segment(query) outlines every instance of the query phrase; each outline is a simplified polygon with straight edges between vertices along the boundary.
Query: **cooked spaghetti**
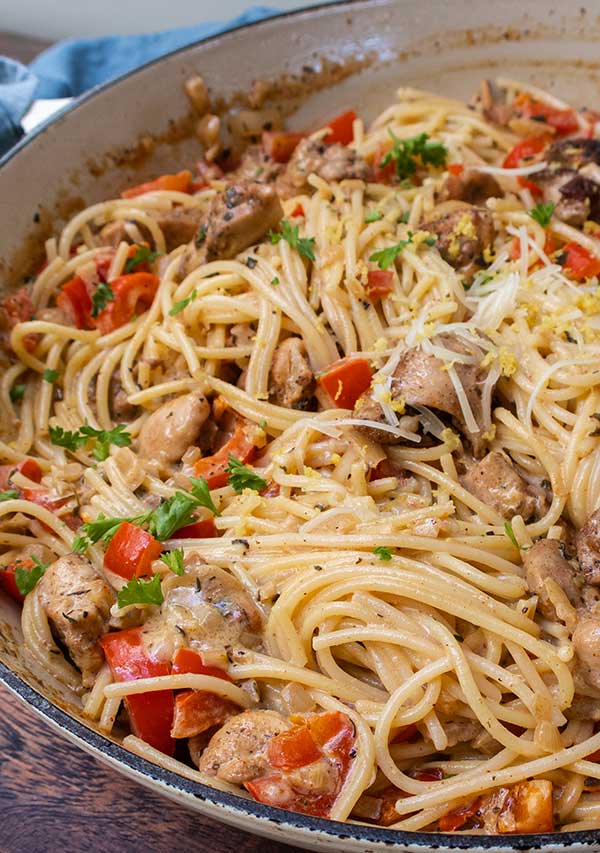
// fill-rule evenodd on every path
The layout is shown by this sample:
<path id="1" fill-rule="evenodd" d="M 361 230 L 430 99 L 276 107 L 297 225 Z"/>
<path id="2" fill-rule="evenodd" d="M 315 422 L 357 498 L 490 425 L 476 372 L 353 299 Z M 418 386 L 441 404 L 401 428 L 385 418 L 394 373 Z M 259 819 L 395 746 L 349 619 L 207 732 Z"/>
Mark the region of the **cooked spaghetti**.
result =
<path id="1" fill-rule="evenodd" d="M 306 814 L 412 830 L 516 833 L 600 827 L 600 611 L 597 602 L 600 579 L 600 142 L 597 115 L 510 80 L 485 83 L 473 106 L 406 87 L 369 128 L 350 111 L 311 135 L 262 128 L 264 112 L 234 116 L 252 145 L 228 154 L 200 78 L 187 85 L 198 110 L 205 155 L 195 170 L 162 176 L 79 212 L 46 247 L 47 261 L 36 277 L 4 300 L 6 335 L 1 397 L 0 531 L 3 590 L 21 603 L 24 644 L 30 659 L 81 698 L 83 715 L 136 752 L 193 779 Z"/>

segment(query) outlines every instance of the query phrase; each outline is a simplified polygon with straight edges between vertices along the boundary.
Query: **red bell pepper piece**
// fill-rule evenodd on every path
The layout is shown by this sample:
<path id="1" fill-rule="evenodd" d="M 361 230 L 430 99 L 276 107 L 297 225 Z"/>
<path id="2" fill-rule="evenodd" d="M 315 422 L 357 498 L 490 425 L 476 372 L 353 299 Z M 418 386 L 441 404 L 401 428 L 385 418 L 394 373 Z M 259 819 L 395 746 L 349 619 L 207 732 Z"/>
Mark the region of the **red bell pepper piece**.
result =
<path id="1" fill-rule="evenodd" d="M 134 577 L 152 575 L 151 565 L 154 560 L 158 559 L 163 549 L 162 544 L 149 533 L 136 525 L 123 521 L 112 538 L 104 555 L 104 568 L 128 580 Z"/>
<path id="2" fill-rule="evenodd" d="M 579 123 L 575 112 L 572 108 L 564 109 L 557 108 L 536 99 L 526 93 L 520 93 L 513 102 L 513 106 L 522 117 L 543 121 L 555 129 L 558 135 L 564 135 L 573 133 L 579 129 Z"/>
<path id="3" fill-rule="evenodd" d="M 386 165 L 382 165 L 382 162 L 391 148 L 391 143 L 383 145 L 379 145 L 375 152 L 372 164 L 372 180 L 376 183 L 389 184 L 394 182 L 396 175 L 396 166 L 395 162 L 392 158 Z"/>
<path id="4" fill-rule="evenodd" d="M 462 174 L 464 170 L 464 164 L 460 163 L 452 163 L 447 166 L 449 173 L 455 176 Z"/>
<path id="5" fill-rule="evenodd" d="M 566 255 L 566 259 L 563 265 L 563 269 L 574 278 L 581 280 L 600 275 L 600 258 L 594 256 L 585 248 L 575 241 L 571 241 L 564 246 L 562 251 Z"/>
<path id="6" fill-rule="evenodd" d="M 35 459 L 28 458 L 18 463 L 4 465 L 0 466 L 0 492 L 12 487 L 11 486 L 11 477 L 16 472 L 22 473 L 26 477 L 33 482 L 40 483 L 42 476 L 42 470 L 39 464 Z"/>
<path id="7" fill-rule="evenodd" d="M 367 296 L 372 303 L 387 296 L 393 291 L 393 274 L 392 270 L 386 270 L 374 269 L 368 271 L 365 289 Z"/>
<path id="8" fill-rule="evenodd" d="M 239 712 L 239 706 L 217 694 L 206 691 L 185 690 L 175 696 L 175 706 L 173 724 L 171 730 L 171 736 L 177 739 L 193 737 L 217 725 L 221 725 L 231 716 Z"/>
<path id="9" fill-rule="evenodd" d="M 188 673 L 208 675 L 230 682 L 233 681 L 227 672 L 219 667 L 210 665 L 205 665 L 200 654 L 191 649 L 184 648 L 180 648 L 176 653 L 173 660 L 172 669 L 173 674 L 181 674 Z"/>
<path id="10" fill-rule="evenodd" d="M 523 140 L 513 147 L 506 157 L 503 163 L 503 168 L 518 168 L 523 165 L 523 161 L 527 161 L 526 165 L 533 163 L 537 159 L 537 155 L 541 154 L 551 140 L 550 136 L 546 134 L 540 136 L 530 137 Z M 532 181 L 522 176 L 518 176 L 517 181 L 519 185 L 530 190 L 534 196 L 538 196 L 542 194 L 541 188 Z"/>
<path id="11" fill-rule="evenodd" d="M 443 816 L 439 820 L 439 829 L 443 832 L 450 832 L 460 828 L 466 824 L 469 819 L 475 815 L 480 806 L 481 800 L 478 798 L 471 802 L 463 805 Z"/>
<path id="12" fill-rule="evenodd" d="M 110 283 L 115 298 L 97 315 L 96 324 L 102 334 L 108 334 L 128 322 L 137 314 L 147 310 L 152 303 L 160 282 L 159 276 L 146 272 L 136 272 L 117 277 Z"/>
<path id="13" fill-rule="evenodd" d="M 177 530 L 173 537 L 174 538 L 215 538 L 218 534 L 213 517 L 208 518 L 196 521 Z"/>
<path id="14" fill-rule="evenodd" d="M 215 453 L 210 456 L 202 458 L 195 463 L 195 476 L 206 480 L 210 489 L 221 487 L 227 485 L 228 475 L 225 470 L 228 466 L 230 453 L 245 464 L 253 458 L 256 449 L 253 436 L 250 435 L 249 425 L 243 421 L 239 421 L 231 438 Z"/>
<path id="15" fill-rule="evenodd" d="M 302 217 L 306 214 L 305 213 L 304 209 L 301 203 L 297 203 L 296 207 L 294 209 L 291 213 L 291 217 Z"/>
<path id="16" fill-rule="evenodd" d="M 161 190 L 177 191 L 186 193 L 190 191 L 192 180 L 192 176 L 190 170 L 183 170 L 176 174 L 168 174 L 160 176 L 154 180 L 136 185 L 121 192 L 121 198 L 132 198 L 152 191 Z"/>
<path id="17" fill-rule="evenodd" d="M 262 144 L 265 151 L 272 159 L 279 163 L 287 163 L 292 155 L 299 142 L 305 137 L 304 133 L 281 131 L 265 131 L 262 135 Z"/>
<path id="18" fill-rule="evenodd" d="M 356 401 L 370 386 L 372 375 L 372 370 L 368 360 L 360 357 L 345 357 L 331 364 L 322 373 L 317 376 L 317 382 L 327 393 L 334 404 L 339 408 L 352 409 Z"/>
<path id="19" fill-rule="evenodd" d="M 324 141 L 328 144 L 339 143 L 343 145 L 349 145 L 353 140 L 353 123 L 357 117 L 356 113 L 351 110 L 339 115 L 326 124 L 330 129 L 329 133 L 324 137 Z"/>
<path id="20" fill-rule="evenodd" d="M 0 566 L 0 588 L 14 600 L 21 604 L 24 602 L 25 598 L 20 592 L 16 584 L 15 573 L 17 566 L 29 570 L 34 568 L 35 562 L 28 558 L 24 558 L 6 566 Z"/>
<path id="21" fill-rule="evenodd" d="M 285 770 L 293 770 L 314 763 L 322 757 L 322 753 L 307 726 L 297 726 L 288 731 L 285 731 L 270 740 L 267 747 L 267 758 L 271 767 Z"/>
<path id="22" fill-rule="evenodd" d="M 70 496 L 62 497 L 51 497 L 49 491 L 45 489 L 21 489 L 21 499 L 29 501 L 50 511 L 55 512 L 66 504 L 70 500 Z M 67 519 L 62 519 L 66 524 Z"/>
<path id="23" fill-rule="evenodd" d="M 125 703 L 128 713 L 132 732 L 138 737 L 155 748 L 168 755 L 174 755 L 175 741 L 170 734 L 174 713 L 174 697 L 172 689 L 133 695 L 125 698 Z M 150 656 L 144 644 L 140 627 L 106 634 L 101 638 L 100 643 L 115 679 L 120 682 L 167 675 L 171 672 L 169 664 L 155 659 Z"/>
<path id="24" fill-rule="evenodd" d="M 58 307 L 62 309 L 69 317 L 72 317 L 75 324 L 79 329 L 93 329 L 95 324 L 91 316 L 92 306 L 92 300 L 85 283 L 81 277 L 77 276 L 63 284 L 61 291 L 56 300 Z"/>

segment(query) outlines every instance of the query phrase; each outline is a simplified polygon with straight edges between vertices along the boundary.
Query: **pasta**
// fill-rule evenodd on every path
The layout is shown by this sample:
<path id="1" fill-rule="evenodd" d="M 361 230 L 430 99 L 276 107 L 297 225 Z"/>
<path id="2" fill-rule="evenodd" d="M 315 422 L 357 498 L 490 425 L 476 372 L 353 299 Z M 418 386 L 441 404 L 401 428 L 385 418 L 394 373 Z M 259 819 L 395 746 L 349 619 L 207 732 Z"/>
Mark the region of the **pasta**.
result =
<path id="1" fill-rule="evenodd" d="M 1 588 L 20 603 L 26 654 L 78 696 L 86 718 L 139 754 L 192 779 L 307 814 L 409 830 L 514 833 L 599 827 L 600 681 L 599 559 L 600 451 L 598 369 L 600 325 L 600 152 L 595 113 L 576 110 L 539 90 L 511 80 L 485 81 L 474 105 L 405 87 L 369 128 L 351 111 L 309 137 L 271 128 L 227 166 L 206 88 L 199 77 L 186 86 L 201 119 L 205 156 L 198 169 L 161 177 L 80 211 L 46 245 L 47 262 L 32 281 L 5 299 L 0 490 Z M 261 114 L 235 119 L 252 127 L 260 137 Z M 188 743 L 190 760 L 173 757 L 176 742 Z"/>

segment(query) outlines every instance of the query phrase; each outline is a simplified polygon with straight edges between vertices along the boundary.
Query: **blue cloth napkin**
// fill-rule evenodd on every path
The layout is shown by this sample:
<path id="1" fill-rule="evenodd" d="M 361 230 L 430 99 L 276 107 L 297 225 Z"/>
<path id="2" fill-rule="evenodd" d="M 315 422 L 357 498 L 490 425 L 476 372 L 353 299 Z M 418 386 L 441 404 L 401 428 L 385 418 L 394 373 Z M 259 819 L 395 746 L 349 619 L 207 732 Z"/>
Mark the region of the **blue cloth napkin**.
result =
<path id="1" fill-rule="evenodd" d="M 273 15 L 279 10 L 269 7 L 258 6 L 250 8 L 240 16 L 228 22 L 208 22 L 190 27 L 143 35 L 77 39 L 59 42 L 41 54 L 27 67 L 6 57 L 0 57 L 0 157 L 24 134 L 19 123 L 34 99 L 73 97 L 79 95 L 96 85 L 103 83 L 174 50 L 223 31 Z"/>

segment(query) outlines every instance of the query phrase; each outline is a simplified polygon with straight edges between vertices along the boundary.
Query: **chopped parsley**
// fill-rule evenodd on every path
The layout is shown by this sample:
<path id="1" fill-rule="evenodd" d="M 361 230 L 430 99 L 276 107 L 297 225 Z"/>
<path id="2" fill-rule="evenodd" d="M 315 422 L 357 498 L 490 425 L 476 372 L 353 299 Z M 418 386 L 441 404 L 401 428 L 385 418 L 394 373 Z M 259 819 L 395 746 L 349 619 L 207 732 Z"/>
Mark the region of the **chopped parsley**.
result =
<path id="1" fill-rule="evenodd" d="M 16 585 L 18 590 L 21 595 L 25 596 L 33 590 L 45 572 L 49 565 L 48 563 L 42 563 L 36 556 L 29 558 L 33 561 L 34 566 L 30 568 L 23 565 L 15 564 L 15 569 L 14 576 Z"/>
<path id="2" fill-rule="evenodd" d="M 215 516 L 219 516 L 220 514 L 212 499 L 207 481 L 203 478 L 198 478 L 192 477 L 191 480 L 192 485 L 191 490 L 192 494 L 196 500 L 198 505 L 209 509 Z"/>
<path id="3" fill-rule="evenodd" d="M 159 257 L 161 253 L 153 250 L 146 246 L 137 244 L 135 255 L 127 259 L 124 270 L 126 274 L 134 271 L 139 264 L 146 263 L 151 264 Z"/>
<path id="4" fill-rule="evenodd" d="M 266 481 L 246 466 L 238 459 L 229 453 L 229 461 L 225 472 L 229 475 L 228 481 L 236 493 L 241 494 L 247 488 L 256 491 L 261 491 L 267 487 Z"/>
<path id="5" fill-rule="evenodd" d="M 18 384 L 14 384 L 10 389 L 9 395 L 11 400 L 13 403 L 22 400 L 24 395 L 26 386 L 20 383 Z"/>
<path id="6" fill-rule="evenodd" d="M 369 258 L 370 261 L 377 263 L 380 269 L 385 270 L 393 265 L 397 256 L 410 244 L 412 243 L 412 233 L 409 231 L 408 239 L 402 240 L 398 243 L 394 245 L 378 251 L 372 254 Z"/>
<path id="7" fill-rule="evenodd" d="M 73 452 L 94 439 L 95 445 L 91 455 L 98 461 L 103 461 L 108 458 L 110 445 L 121 447 L 132 445 L 130 433 L 126 432 L 126 424 L 120 424 L 110 430 L 98 430 L 86 424 L 76 431 L 68 431 L 59 426 L 55 427 L 49 426 L 50 441 L 55 445 L 61 446 Z"/>
<path id="8" fill-rule="evenodd" d="M 180 576 L 184 574 L 184 556 L 183 549 L 176 549 L 160 555 L 160 560 L 176 575 Z"/>
<path id="9" fill-rule="evenodd" d="M 160 575 L 156 574 L 150 580 L 145 580 L 134 577 L 118 592 L 117 599 L 118 607 L 123 608 L 130 605 L 141 604 L 161 605 L 164 601 L 164 597 L 162 592 Z"/>
<path id="10" fill-rule="evenodd" d="M 195 239 L 195 243 L 196 247 L 199 247 L 205 242 L 207 234 L 207 230 L 206 226 L 202 225 L 199 229 L 196 235 Z"/>
<path id="11" fill-rule="evenodd" d="M 379 546 L 374 549 L 373 553 L 379 556 L 379 559 L 383 561 L 390 561 L 392 558 L 392 551 L 390 548 L 383 546 Z"/>
<path id="12" fill-rule="evenodd" d="M 272 244 L 278 244 L 283 238 L 293 248 L 297 250 L 301 255 L 314 262 L 315 258 L 314 252 L 315 238 L 301 238 L 299 235 L 299 225 L 293 226 L 286 220 L 282 220 L 280 232 L 269 231 L 267 235 L 270 239 Z"/>
<path id="13" fill-rule="evenodd" d="M 49 383 L 55 383 L 59 378 L 59 371 L 52 369 L 45 369 L 43 373 L 43 380 Z"/>
<path id="14" fill-rule="evenodd" d="M 541 226 L 546 227 L 549 225 L 556 206 L 554 202 L 543 203 L 541 202 L 529 211 L 529 216 Z"/>
<path id="15" fill-rule="evenodd" d="M 507 520 L 504 524 L 504 528 L 505 534 L 514 546 L 518 549 L 520 548 L 519 544 L 514 533 L 512 526 Z"/>
<path id="16" fill-rule="evenodd" d="M 410 218 L 410 211 L 408 210 L 403 212 L 400 216 L 398 220 L 398 222 L 402 223 L 407 224 Z"/>
<path id="17" fill-rule="evenodd" d="M 379 211 L 374 209 L 368 212 L 365 217 L 364 222 L 368 224 L 368 223 L 372 223 L 380 220 L 383 218 L 383 214 Z"/>
<path id="18" fill-rule="evenodd" d="M 195 288 L 188 297 L 184 299 L 173 304 L 173 305 L 169 312 L 169 316 L 174 316 L 182 311 L 197 297 L 197 292 Z"/>
<path id="19" fill-rule="evenodd" d="M 101 281 L 97 286 L 92 298 L 92 307 L 91 316 L 95 318 L 98 317 L 99 313 L 106 308 L 108 301 L 114 301 L 114 294 L 110 285 Z"/>
<path id="20" fill-rule="evenodd" d="M 440 142 L 431 140 L 426 132 L 407 139 L 399 139 L 389 127 L 388 132 L 393 142 L 392 149 L 381 159 L 381 167 L 387 166 L 390 162 L 395 161 L 396 175 L 401 180 L 405 180 L 416 172 L 418 164 L 417 157 L 424 166 L 428 164 L 439 167 L 445 164 L 448 154 L 447 148 Z"/>
<path id="21" fill-rule="evenodd" d="M 280 279 L 276 276 L 270 281 L 271 285 L 277 285 L 280 283 Z"/>
<path id="22" fill-rule="evenodd" d="M 0 493 L 0 502 L 9 501 L 9 500 L 18 499 L 20 492 L 15 489 L 9 489 Z"/>
<path id="23" fill-rule="evenodd" d="M 261 420 L 258 425 L 261 429 L 265 430 L 267 426 L 267 421 L 265 420 Z"/>

